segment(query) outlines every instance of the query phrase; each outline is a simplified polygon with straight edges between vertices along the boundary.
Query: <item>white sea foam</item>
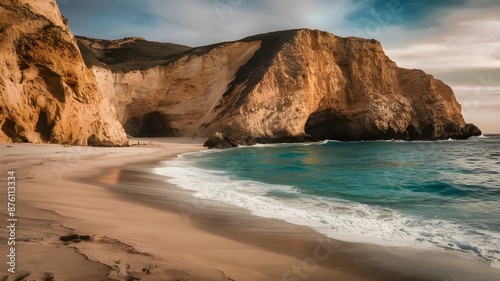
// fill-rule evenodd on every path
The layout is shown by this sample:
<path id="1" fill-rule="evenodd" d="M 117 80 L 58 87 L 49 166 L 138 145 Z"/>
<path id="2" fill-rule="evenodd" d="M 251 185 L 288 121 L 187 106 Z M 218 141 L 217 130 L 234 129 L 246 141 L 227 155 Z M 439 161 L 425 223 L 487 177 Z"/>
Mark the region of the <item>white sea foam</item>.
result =
<path id="1" fill-rule="evenodd" d="M 259 147 L 284 147 L 301 146 L 305 146 L 322 145 L 326 144 L 330 142 L 336 142 L 338 141 L 325 140 L 324 141 L 312 142 L 291 143 L 277 143 L 261 144 L 259 143 L 252 146 L 240 146 L 240 148 Z"/>
<path id="2" fill-rule="evenodd" d="M 249 210 L 254 215 L 269 218 L 281 219 L 290 223 L 308 226 L 327 236 L 345 241 L 371 243 L 392 246 L 431 247 L 438 247 L 442 249 L 451 249 L 472 254 L 488 261 L 492 267 L 500 268 L 500 234 L 468 228 L 451 222 L 440 220 L 431 220 L 405 215 L 390 209 L 374 207 L 359 203 L 322 197 L 318 197 L 301 194 L 297 188 L 285 185 L 273 185 L 254 181 L 242 180 L 237 179 L 224 172 L 197 168 L 192 160 L 182 155 L 175 160 L 164 162 L 162 167 L 155 168 L 156 173 L 167 177 L 168 181 L 182 188 L 194 191 L 196 196 L 203 199 L 213 200 Z"/>

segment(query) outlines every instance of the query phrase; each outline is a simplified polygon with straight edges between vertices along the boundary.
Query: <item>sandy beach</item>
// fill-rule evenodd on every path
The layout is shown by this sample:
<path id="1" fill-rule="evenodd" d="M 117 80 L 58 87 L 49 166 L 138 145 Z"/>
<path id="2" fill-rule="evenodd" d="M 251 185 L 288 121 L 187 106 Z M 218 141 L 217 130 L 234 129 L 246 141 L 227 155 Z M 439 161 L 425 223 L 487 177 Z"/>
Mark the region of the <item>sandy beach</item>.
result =
<path id="1" fill-rule="evenodd" d="M 142 140 L 131 140 L 134 145 L 128 148 L 67 147 L 59 145 L 15 144 L 2 144 L 0 149 L 2 156 L 2 172 L 16 170 L 17 201 L 16 209 L 18 220 L 16 232 L 16 274 L 9 274 L 5 261 L 1 264 L 2 280 L 21 280 L 23 276 L 32 280 L 82 280 L 280 280 L 283 274 L 294 265 L 301 265 L 302 260 L 243 243 L 202 230 L 194 224 L 187 222 L 182 215 L 153 207 L 130 200 L 88 179 L 92 179 L 105 185 L 117 184 L 119 168 L 129 165 L 167 159 L 181 153 L 202 150 L 201 140 L 180 139 L 156 141 Z M 323 268 L 314 268 L 314 280 L 333 278 L 345 280 L 366 280 L 344 272 Z M 73 234 L 91 235 L 92 241 L 60 241 L 60 237 Z M 6 228 L 2 228 L 2 252 L 7 252 L 6 238 L 8 233 Z M 6 206 L 6 188 L 2 192 L 2 206 Z M 2 208 L 2 216 L 6 217 L 7 208 Z M 2 180 L 2 186 L 6 186 L 6 175 Z"/>
<path id="2" fill-rule="evenodd" d="M 129 148 L 72 147 L 59 145 L 15 144 L 0 144 L 2 174 L 1 207 L 2 217 L 7 217 L 7 170 L 16 171 L 16 273 L 9 273 L 7 263 L 1 262 L 1 280 L 489 280 L 499 272 L 476 260 L 453 256 L 446 253 L 432 253 L 342 242 L 329 239 L 308 228 L 288 224 L 281 221 L 254 217 L 247 212 L 217 203 L 200 201 L 187 192 L 167 183 L 165 179 L 151 173 L 151 169 L 163 161 L 183 153 L 203 150 L 201 139 L 133 139 Z M 9 229 L 2 227 L 2 253 L 8 253 L 7 240 Z"/>

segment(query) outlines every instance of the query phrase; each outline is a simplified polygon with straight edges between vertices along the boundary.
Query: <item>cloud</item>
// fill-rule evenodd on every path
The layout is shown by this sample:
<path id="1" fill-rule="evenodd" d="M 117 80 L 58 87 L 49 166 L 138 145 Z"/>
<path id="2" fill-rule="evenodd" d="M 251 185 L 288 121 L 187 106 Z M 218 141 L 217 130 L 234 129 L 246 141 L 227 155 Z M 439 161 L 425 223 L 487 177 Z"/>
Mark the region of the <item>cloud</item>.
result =
<path id="1" fill-rule="evenodd" d="M 411 33 L 411 37 L 408 33 L 404 39 L 396 41 L 387 40 L 386 52 L 396 61 L 402 66 L 410 68 L 437 69 L 463 68 L 496 67 L 500 66 L 500 58 L 495 55 L 500 48 L 500 18 L 496 15 L 500 14 L 500 7 L 491 8 L 486 11 L 479 9 L 468 8 L 455 11 L 449 14 L 450 15 L 442 20 L 446 24 L 442 27 Z"/>
<path id="2" fill-rule="evenodd" d="M 359 28 L 366 28 L 371 25 L 378 24 L 382 26 L 391 25 L 403 26 L 411 29 L 428 27 L 437 24 L 442 16 L 445 16 L 449 11 L 464 6 L 464 0 L 442 0 L 438 1 L 432 0 L 411 0 L 407 1 L 393 0 L 363 0 L 354 2 L 357 3 L 357 9 L 349 13 L 346 18 L 350 23 L 355 25 Z"/>
<path id="3" fill-rule="evenodd" d="M 499 60 L 500 60 L 500 48 L 498 48 L 494 50 L 490 53 L 488 54 L 493 58 Z"/>
<path id="4" fill-rule="evenodd" d="M 431 72 L 435 77 L 444 81 L 451 84 L 458 86 L 468 86 L 472 85 L 489 87 L 492 86 L 500 86 L 500 67 L 496 68 L 468 68 L 446 69 L 436 69 Z"/>
<path id="5" fill-rule="evenodd" d="M 87 36 L 112 39 L 129 36 L 139 36 L 150 40 L 174 42 L 194 46 L 204 45 L 222 41 L 236 40 L 250 35 L 284 29 L 307 28 L 328 30 L 337 34 L 347 36 L 352 35 L 345 21 L 345 14 L 355 7 L 350 0 L 329 1 L 323 0 L 308 1 L 294 0 L 275 0 L 271 1 L 259 0 L 207 0 L 173 1 L 149 0 L 142 1 L 128 0 L 77 1 L 73 0 L 59 0 L 62 13 L 69 19 L 69 24 L 75 34 Z"/>
<path id="6" fill-rule="evenodd" d="M 325 3 L 321 1 L 279 0 L 270 1 L 230 0 L 217 0 L 213 1 L 181 1 L 177 2 L 165 1 L 152 1 L 151 6 L 158 18 L 174 20 L 184 24 L 186 33 L 179 27 L 171 31 L 170 26 L 163 26 L 164 33 L 153 30 L 154 38 L 160 38 L 167 41 L 175 40 L 178 42 L 194 46 L 232 40 L 237 40 L 251 35 L 278 30 L 301 28 L 316 28 L 328 30 L 332 27 L 339 26 L 343 23 L 343 17 L 335 17 L 334 13 L 341 13 L 351 0 L 343 0 L 332 3 Z"/>
<path id="7" fill-rule="evenodd" d="M 476 124 L 485 133 L 500 133 L 500 112 L 500 83 L 495 82 L 496 85 L 491 84 L 488 77 L 478 76 L 477 78 L 479 82 L 475 84 L 460 86 L 451 85 L 456 95 L 457 99 L 462 106 L 462 114 L 467 122 Z"/>
<path id="8" fill-rule="evenodd" d="M 119 0 L 121 1 L 107 0 L 98 0 L 76 1 L 61 0 L 59 5 L 63 15 L 69 19 L 69 26 L 75 34 L 82 35 L 105 38 L 118 38 L 132 35 L 133 32 L 141 32 L 145 30 L 149 27 L 157 24 L 158 20 L 154 13 L 149 7 L 149 1 Z"/>
<path id="9" fill-rule="evenodd" d="M 499 107 L 498 103 L 492 104 L 481 103 L 477 104 L 472 100 L 466 100 L 462 103 L 461 101 L 462 107 L 463 116 L 467 123 L 473 123 L 479 127 L 482 130 L 483 134 L 496 134 L 500 133 L 500 122 L 496 121 L 500 119 Z"/>

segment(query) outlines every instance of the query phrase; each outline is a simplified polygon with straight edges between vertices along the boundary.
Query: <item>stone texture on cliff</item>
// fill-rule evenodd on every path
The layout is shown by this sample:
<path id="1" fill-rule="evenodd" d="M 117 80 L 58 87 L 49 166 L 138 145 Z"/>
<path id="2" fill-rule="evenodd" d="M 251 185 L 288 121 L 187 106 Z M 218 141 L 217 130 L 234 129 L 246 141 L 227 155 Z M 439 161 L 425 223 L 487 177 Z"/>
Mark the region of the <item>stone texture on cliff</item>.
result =
<path id="1" fill-rule="evenodd" d="M 260 142 L 289 141 L 301 141 L 311 139 L 361 140 L 382 139 L 429 139 L 465 138 L 480 132 L 475 126 L 466 124 L 461 114 L 461 109 L 450 87 L 420 70 L 401 69 L 385 55 L 378 41 L 351 37 L 341 38 L 329 33 L 315 30 L 301 29 L 276 32 L 249 37 L 242 40 L 186 50 L 171 55 L 168 59 L 148 69 L 141 68 L 125 71 L 117 71 L 98 65 L 91 66 L 101 88 L 110 97 L 127 132 L 137 136 L 209 136 L 217 132 L 244 140 L 256 140 Z M 87 38 L 83 45 L 89 45 L 92 40 Z"/>
<path id="2" fill-rule="evenodd" d="M 186 55 L 168 65 L 160 65 L 147 70 L 137 70 L 114 73 L 109 69 L 95 66 L 92 69 L 97 79 L 101 89 L 111 100 L 116 107 L 119 118 L 128 134 L 135 136 L 149 137 L 160 136 L 192 136 L 199 135 L 199 130 L 205 121 L 215 119 L 217 112 L 213 109 L 218 107 L 222 95 L 240 67 L 248 60 L 259 47 L 261 43 L 256 42 L 233 42 L 210 48 L 205 55 Z"/>
<path id="3" fill-rule="evenodd" d="M 0 141 L 7 142 L 11 141 L 40 143 L 45 142 L 80 145 L 127 145 L 128 141 L 121 125 L 116 119 L 116 111 L 107 98 L 101 93 L 94 76 L 85 65 L 75 39 L 66 25 L 66 20 L 62 17 L 54 0 L 35 1 L 31 0 L 1 0 L 0 7 Z"/>

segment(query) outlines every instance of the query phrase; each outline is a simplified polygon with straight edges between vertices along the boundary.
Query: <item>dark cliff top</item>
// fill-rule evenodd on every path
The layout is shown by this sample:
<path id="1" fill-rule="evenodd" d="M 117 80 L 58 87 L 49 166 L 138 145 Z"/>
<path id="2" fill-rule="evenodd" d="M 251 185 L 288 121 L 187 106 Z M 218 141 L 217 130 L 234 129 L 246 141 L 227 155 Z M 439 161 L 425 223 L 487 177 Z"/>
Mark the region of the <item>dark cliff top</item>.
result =
<path id="1" fill-rule="evenodd" d="M 191 49 L 191 47 L 177 44 L 167 43 L 163 43 L 147 41 L 141 38 L 134 37 L 130 37 L 118 40 L 107 40 L 95 39 L 77 36 L 77 42 L 83 57 L 88 67 L 95 65 L 100 66 L 106 66 L 115 72 L 125 72 L 136 69 L 147 69 L 159 65 L 168 63 L 174 61 L 178 58 L 176 55 Z"/>
<path id="2" fill-rule="evenodd" d="M 129 37 L 117 40 L 110 40 L 96 39 L 80 36 L 76 36 L 79 47 L 86 64 L 89 67 L 93 66 L 108 67 L 114 72 L 126 72 L 134 70 L 145 70 L 160 65 L 165 65 L 173 62 L 186 55 L 199 56 L 206 54 L 215 48 L 224 44 L 241 41 L 242 42 L 249 42 L 258 40 L 263 42 L 262 48 L 254 62 L 258 63 L 267 57 L 273 57 L 284 42 L 288 41 L 295 36 L 300 29 L 294 29 L 260 34 L 247 37 L 240 40 L 224 42 L 192 48 L 187 46 L 170 43 L 151 42 L 138 37 Z"/>

